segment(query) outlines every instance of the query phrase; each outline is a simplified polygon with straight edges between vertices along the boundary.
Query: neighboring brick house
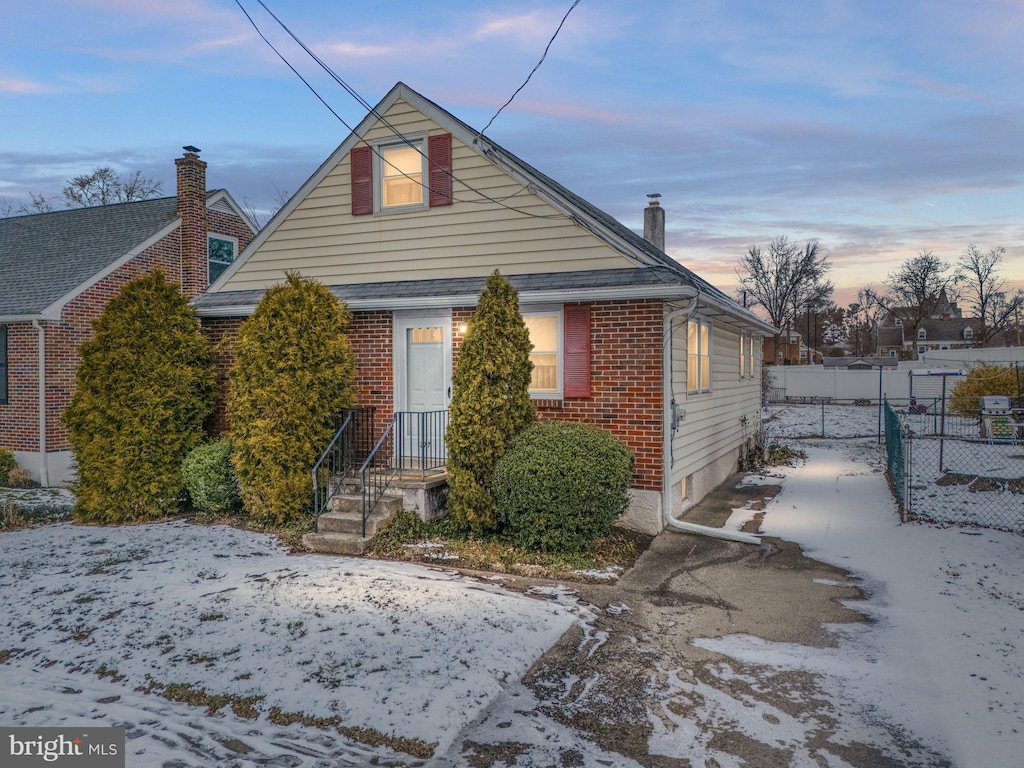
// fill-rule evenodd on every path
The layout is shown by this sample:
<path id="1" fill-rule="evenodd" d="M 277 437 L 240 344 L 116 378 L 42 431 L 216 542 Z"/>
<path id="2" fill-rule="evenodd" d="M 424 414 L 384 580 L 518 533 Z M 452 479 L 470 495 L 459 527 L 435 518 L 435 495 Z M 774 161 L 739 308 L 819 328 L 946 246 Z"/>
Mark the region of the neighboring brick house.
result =
<path id="1" fill-rule="evenodd" d="M 71 451 L 61 418 L 74 392 L 79 346 L 91 335 L 92 321 L 131 278 L 160 269 L 192 297 L 206 289 L 210 272 L 217 277 L 252 240 L 257 230 L 226 190 L 205 190 L 206 165 L 191 146 L 177 161 L 177 195 L 172 197 L 0 219 L 0 446 L 14 451 L 17 461 L 44 485 L 64 484 L 72 480 Z"/>
<path id="2" fill-rule="evenodd" d="M 944 289 L 932 299 L 933 306 L 928 316 L 922 318 L 912 307 L 896 307 L 885 314 L 876 331 L 876 354 L 901 359 L 917 359 L 928 351 L 964 349 L 974 346 L 981 337 L 981 319 L 965 317 L 955 301 L 950 301 Z"/>
<path id="3" fill-rule="evenodd" d="M 195 306 L 212 340 L 233 336 L 270 286 L 281 281 L 289 269 L 322 282 L 355 313 L 350 335 L 358 364 L 358 404 L 376 407 L 378 434 L 396 413 L 442 413 L 448 408 L 454 366 L 465 329 L 488 275 L 498 268 L 515 285 L 533 344 L 534 375 L 531 391 L 541 418 L 583 421 L 605 428 L 626 442 L 637 457 L 628 525 L 654 533 L 665 527 L 664 514 L 676 514 L 727 477 L 751 442 L 760 423 L 760 340 L 775 329 L 664 253 L 664 211 L 655 200 L 645 209 L 645 239 L 404 85 L 399 83 L 326 161 Z M 423 446 L 423 436 L 410 433 L 397 439 Z M 229 346 L 220 363 L 224 375 L 232 361 Z"/>

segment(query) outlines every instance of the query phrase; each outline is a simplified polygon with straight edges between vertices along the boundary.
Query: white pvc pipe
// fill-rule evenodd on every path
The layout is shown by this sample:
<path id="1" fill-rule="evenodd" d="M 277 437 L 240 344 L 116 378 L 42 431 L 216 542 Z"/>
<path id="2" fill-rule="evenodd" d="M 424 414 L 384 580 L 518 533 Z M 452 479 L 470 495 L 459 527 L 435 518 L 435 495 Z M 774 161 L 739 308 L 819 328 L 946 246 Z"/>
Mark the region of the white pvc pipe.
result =
<path id="1" fill-rule="evenodd" d="M 687 307 L 669 312 L 665 318 L 663 330 L 663 428 L 664 434 L 663 457 L 663 482 L 662 505 L 663 519 L 666 527 L 683 532 L 742 543 L 759 545 L 761 541 L 757 535 L 680 521 L 672 517 L 670 496 L 672 467 L 668 459 L 671 451 L 671 428 L 670 403 L 673 396 L 671 388 L 673 359 L 671 352 L 671 340 L 672 324 L 676 318 L 686 315 L 688 319 L 696 311 L 700 297 L 699 291 Z"/>
<path id="2" fill-rule="evenodd" d="M 49 486 L 46 438 L 47 425 L 46 420 L 46 380 L 45 376 L 46 360 L 45 329 L 37 319 L 33 319 L 32 324 L 38 334 L 37 354 L 38 358 L 38 399 L 39 403 L 38 424 L 38 435 L 40 462 L 40 485 L 44 487 Z"/>

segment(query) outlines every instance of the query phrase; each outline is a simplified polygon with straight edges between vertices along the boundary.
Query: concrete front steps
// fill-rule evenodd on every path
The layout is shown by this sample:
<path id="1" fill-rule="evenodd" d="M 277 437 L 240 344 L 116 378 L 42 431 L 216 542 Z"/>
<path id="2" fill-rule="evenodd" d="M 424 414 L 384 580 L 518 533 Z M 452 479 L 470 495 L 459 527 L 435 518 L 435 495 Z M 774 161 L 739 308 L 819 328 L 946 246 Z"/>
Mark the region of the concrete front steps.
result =
<path id="1" fill-rule="evenodd" d="M 362 537 L 362 494 L 339 494 L 332 498 L 331 511 L 322 514 L 318 521 L 318 531 L 305 534 L 302 538 L 303 545 L 310 551 L 320 553 L 358 556 L 363 554 L 379 527 L 391 519 L 394 514 L 403 507 L 403 497 L 386 494 L 382 497 L 366 521 L 366 536 Z"/>

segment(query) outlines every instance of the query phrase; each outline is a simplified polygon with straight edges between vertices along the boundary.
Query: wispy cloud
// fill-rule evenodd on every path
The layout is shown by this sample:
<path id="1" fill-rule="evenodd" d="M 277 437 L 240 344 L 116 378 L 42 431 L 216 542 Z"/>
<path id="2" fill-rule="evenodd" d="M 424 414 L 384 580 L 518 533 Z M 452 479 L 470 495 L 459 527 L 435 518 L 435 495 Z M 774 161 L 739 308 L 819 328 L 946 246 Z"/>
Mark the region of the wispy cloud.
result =
<path id="1" fill-rule="evenodd" d="M 28 95 L 45 94 L 54 93 L 56 89 L 50 85 L 35 81 L 17 78 L 8 78 L 0 77 L 0 93 L 24 94 Z"/>
<path id="2" fill-rule="evenodd" d="M 496 37 L 509 37 L 523 43 L 535 43 L 549 39 L 555 28 L 557 21 L 551 13 L 537 10 L 530 13 L 507 16 L 492 19 L 482 22 L 473 33 L 473 37 L 477 39 L 486 39 Z"/>
<path id="3" fill-rule="evenodd" d="M 382 45 L 362 45 L 346 41 L 326 44 L 320 47 L 322 51 L 332 53 L 344 58 L 375 58 L 394 55 L 399 50 L 408 52 L 408 46 Z"/>

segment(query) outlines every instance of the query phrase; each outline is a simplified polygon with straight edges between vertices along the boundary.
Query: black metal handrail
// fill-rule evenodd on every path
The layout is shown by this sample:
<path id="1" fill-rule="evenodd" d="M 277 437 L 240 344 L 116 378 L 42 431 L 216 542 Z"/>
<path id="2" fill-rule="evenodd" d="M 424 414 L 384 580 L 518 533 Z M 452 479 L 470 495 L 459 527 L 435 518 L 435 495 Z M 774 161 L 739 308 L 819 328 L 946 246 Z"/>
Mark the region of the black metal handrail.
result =
<path id="1" fill-rule="evenodd" d="M 370 453 L 373 442 L 374 407 L 352 409 L 342 412 L 338 417 L 339 428 L 312 468 L 314 529 L 318 530 L 319 516 L 327 510 L 333 496 L 340 490 L 346 479 L 352 478 L 362 458 Z"/>
<path id="2" fill-rule="evenodd" d="M 448 410 L 425 412 L 396 412 L 359 470 L 359 477 L 362 490 L 362 536 L 366 535 L 366 521 L 397 475 L 418 472 L 422 477 L 429 473 L 443 470 L 446 462 L 446 448 L 444 439 L 448 418 Z"/>

